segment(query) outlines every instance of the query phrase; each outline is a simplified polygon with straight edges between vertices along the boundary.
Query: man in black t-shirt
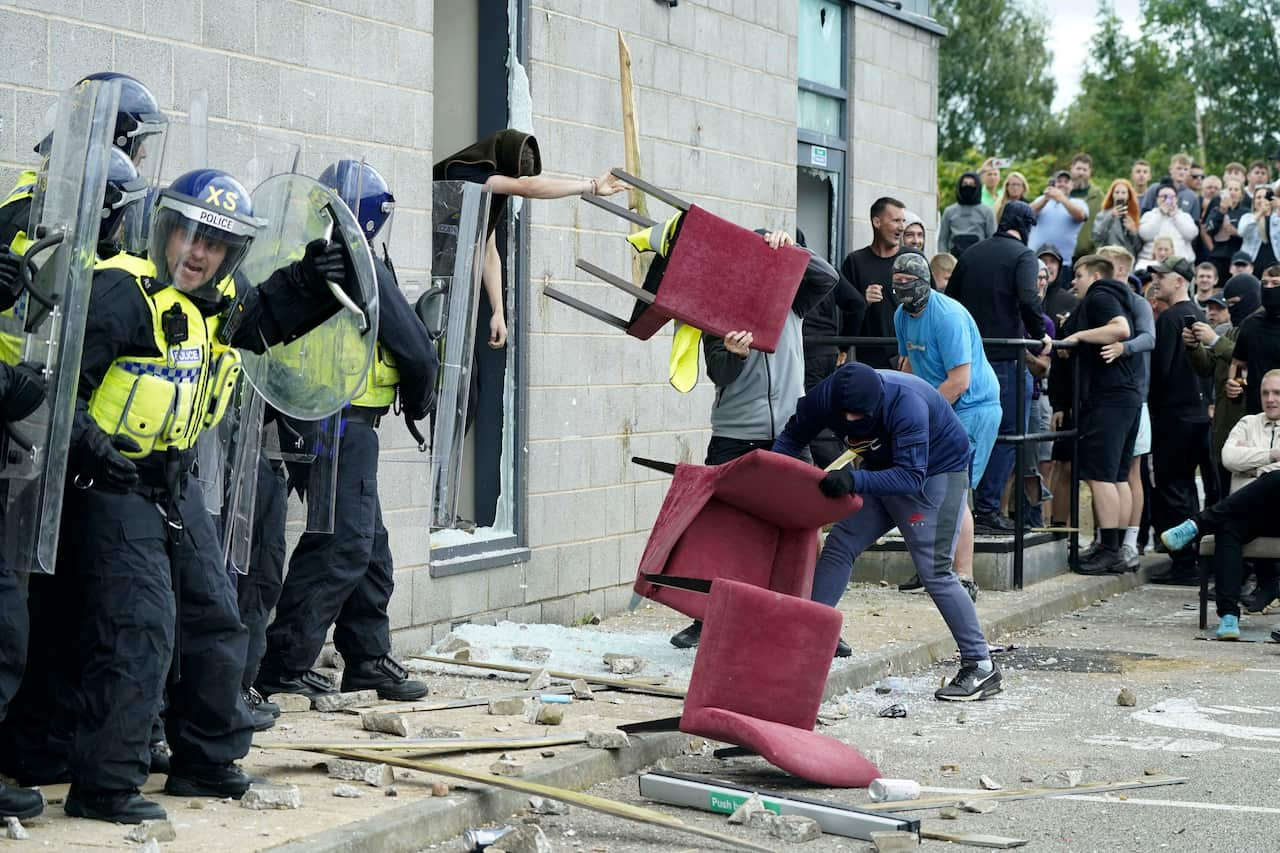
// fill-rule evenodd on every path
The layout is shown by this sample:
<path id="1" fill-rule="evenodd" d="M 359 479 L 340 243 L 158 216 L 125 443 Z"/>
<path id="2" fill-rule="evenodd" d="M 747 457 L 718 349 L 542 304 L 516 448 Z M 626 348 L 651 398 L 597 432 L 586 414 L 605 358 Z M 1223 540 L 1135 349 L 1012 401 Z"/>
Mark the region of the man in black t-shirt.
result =
<path id="1" fill-rule="evenodd" d="M 1151 370 L 1148 405 L 1152 426 L 1152 448 L 1151 461 L 1154 489 L 1151 502 L 1151 520 L 1155 530 L 1164 530 L 1197 513 L 1200 507 L 1195 475 L 1197 465 L 1204 461 L 1202 471 L 1210 473 L 1205 484 L 1207 493 L 1216 501 L 1217 485 L 1210 459 L 1210 419 L 1203 385 L 1186 354 L 1181 332 L 1196 322 L 1204 322 L 1204 315 L 1190 298 L 1189 286 L 1195 275 L 1191 261 L 1171 256 L 1163 262 L 1151 265 L 1156 298 L 1169 305 L 1156 320 L 1156 346 L 1151 356 Z M 1198 579 L 1194 554 L 1174 554 L 1169 570 L 1151 577 L 1153 583 L 1181 583 Z"/>
<path id="2" fill-rule="evenodd" d="M 1080 258 L 1074 268 L 1073 284 L 1080 303 L 1066 323 L 1064 342 L 1078 344 L 1078 349 L 1059 351 L 1065 357 L 1082 359 L 1080 374 L 1081 410 L 1075 420 L 1080 430 L 1077 464 L 1079 478 L 1089 483 L 1100 534 L 1100 547 L 1077 567 L 1078 573 L 1094 575 L 1126 571 L 1120 548 L 1130 514 L 1132 497 L 1127 480 L 1138 429 L 1141 402 L 1139 389 L 1140 373 L 1136 357 L 1120 357 L 1107 360 L 1102 354 L 1102 348 L 1131 338 L 1136 321 L 1129 306 L 1127 288 L 1113 279 L 1114 267 L 1110 261 L 1095 254 Z M 1057 411 L 1053 427 L 1057 430 L 1062 413 Z"/>
<path id="3" fill-rule="evenodd" d="M 1256 414 L 1262 411 L 1260 392 L 1261 378 L 1272 369 L 1280 368 L 1280 265 L 1274 265 L 1264 270 L 1261 282 L 1261 311 L 1246 319 L 1240 329 L 1233 354 L 1232 378 L 1227 384 L 1227 396 L 1238 397 L 1240 393 L 1237 389 L 1242 385 L 1247 414 Z M 1240 373 L 1244 374 L 1244 383 L 1238 380 Z"/>
<path id="4" fill-rule="evenodd" d="M 896 338 L 893 318 L 896 304 L 892 291 L 893 262 L 899 251 L 901 237 L 905 227 L 905 204 L 891 197 L 880 197 L 872 204 L 869 216 L 874 233 L 871 244 L 848 255 L 841 266 L 841 273 L 865 298 L 866 310 L 859 334 L 863 336 Z M 885 346 L 863 346 L 857 348 L 856 360 L 878 369 L 891 369 L 897 367 L 896 344 Z"/>

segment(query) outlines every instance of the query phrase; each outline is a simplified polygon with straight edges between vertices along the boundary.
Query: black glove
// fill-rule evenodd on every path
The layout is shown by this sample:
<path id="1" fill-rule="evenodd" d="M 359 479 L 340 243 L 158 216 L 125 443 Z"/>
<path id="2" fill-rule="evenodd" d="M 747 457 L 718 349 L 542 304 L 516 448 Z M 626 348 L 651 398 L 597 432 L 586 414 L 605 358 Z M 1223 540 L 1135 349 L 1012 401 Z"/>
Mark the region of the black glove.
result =
<path id="1" fill-rule="evenodd" d="M 348 277 L 348 269 L 349 263 L 344 245 L 340 242 L 317 239 L 307 244 L 304 256 L 299 263 L 299 269 L 307 288 L 316 291 L 328 292 L 327 281 L 345 289 Z"/>
<path id="2" fill-rule="evenodd" d="M 134 461 L 122 455 L 121 451 L 138 452 L 142 448 L 131 438 L 123 435 L 109 436 L 94 424 L 84 431 L 79 448 L 77 479 L 90 481 L 87 485 L 109 492 L 124 493 L 138 482 L 138 473 Z"/>
<path id="3" fill-rule="evenodd" d="M 0 311 L 6 311 L 15 304 L 22 288 L 20 274 L 22 260 L 14 255 L 6 253 L 0 255 Z"/>
<path id="4" fill-rule="evenodd" d="M 5 366 L 9 374 L 7 390 L 0 399 L 0 415 L 5 421 L 13 422 L 21 421 L 30 415 L 39 407 L 46 397 L 47 386 L 43 376 L 43 365 L 23 362 L 14 367 Z"/>
<path id="5" fill-rule="evenodd" d="M 818 486 L 824 495 L 830 498 L 838 498 L 851 494 L 854 490 L 854 483 L 853 472 L 847 468 L 827 473 Z"/>

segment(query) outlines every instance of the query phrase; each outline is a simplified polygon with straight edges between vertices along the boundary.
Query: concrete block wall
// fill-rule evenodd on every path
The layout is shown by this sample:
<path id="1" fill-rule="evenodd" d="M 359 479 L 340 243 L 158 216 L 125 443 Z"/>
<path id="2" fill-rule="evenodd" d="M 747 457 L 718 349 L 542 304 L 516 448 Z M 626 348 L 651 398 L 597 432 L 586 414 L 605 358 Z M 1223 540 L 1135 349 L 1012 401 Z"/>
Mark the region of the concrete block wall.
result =
<path id="1" fill-rule="evenodd" d="M 938 46 L 941 37 L 861 5 L 854 5 L 849 57 L 851 129 L 848 247 L 855 250 L 870 243 L 869 208 L 875 199 L 886 194 L 900 199 L 925 221 L 928 251 L 935 251 L 938 220 L 936 174 L 937 132 Z"/>

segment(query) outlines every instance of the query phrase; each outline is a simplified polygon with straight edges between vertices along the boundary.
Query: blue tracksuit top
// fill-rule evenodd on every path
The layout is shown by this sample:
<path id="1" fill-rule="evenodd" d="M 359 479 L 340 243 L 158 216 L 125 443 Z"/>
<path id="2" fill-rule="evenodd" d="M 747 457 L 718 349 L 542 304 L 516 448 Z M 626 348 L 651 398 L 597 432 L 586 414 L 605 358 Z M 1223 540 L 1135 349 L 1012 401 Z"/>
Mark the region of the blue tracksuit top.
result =
<path id="1" fill-rule="evenodd" d="M 916 376 L 889 370 L 875 370 L 863 364 L 846 364 L 800 399 L 795 413 L 773 445 L 773 450 L 795 457 L 826 427 L 852 448 L 862 448 L 863 468 L 853 471 L 855 493 L 874 496 L 907 495 L 920 492 L 927 477 L 943 473 L 968 471 L 971 450 L 965 429 L 947 401 L 933 387 Z M 866 418 L 849 422 L 844 416 L 848 411 L 866 414 Z"/>

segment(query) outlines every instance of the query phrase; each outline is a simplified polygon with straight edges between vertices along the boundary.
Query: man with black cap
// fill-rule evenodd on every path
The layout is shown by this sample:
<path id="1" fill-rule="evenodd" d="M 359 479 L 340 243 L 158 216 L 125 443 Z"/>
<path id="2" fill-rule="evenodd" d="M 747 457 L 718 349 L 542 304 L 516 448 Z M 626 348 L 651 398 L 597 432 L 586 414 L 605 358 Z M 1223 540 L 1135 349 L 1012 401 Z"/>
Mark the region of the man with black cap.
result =
<path id="1" fill-rule="evenodd" d="M 1188 260 L 1174 256 L 1151 266 L 1156 297 L 1168 305 L 1156 320 L 1156 347 L 1152 354 L 1148 406 L 1153 427 L 1151 464 L 1154 484 L 1151 506 L 1152 526 L 1158 530 L 1163 530 L 1196 513 L 1200 509 L 1195 477 L 1196 466 L 1208 457 L 1210 432 L 1208 406 L 1203 386 L 1185 354 L 1183 331 L 1206 318 L 1189 296 L 1189 283 L 1195 277 L 1192 265 Z M 1166 571 L 1151 578 L 1154 583 L 1180 583 L 1198 578 L 1193 555 L 1173 554 L 1173 564 Z M 1217 498 L 1215 468 L 1206 464 L 1206 493 Z"/>
<path id="2" fill-rule="evenodd" d="M 1048 314 L 1060 328 L 1066 318 L 1074 309 L 1078 302 L 1071 285 L 1070 275 L 1063 275 L 1064 268 L 1062 254 L 1051 244 L 1046 244 L 1035 248 L 1037 260 L 1044 263 L 1048 276 L 1048 283 L 1043 300 L 1044 313 Z"/>
<path id="3" fill-rule="evenodd" d="M 1236 251 L 1230 259 L 1229 271 L 1231 276 L 1240 274 L 1251 275 L 1255 274 L 1253 259 L 1248 252 L 1242 251 Z"/>
<path id="4" fill-rule="evenodd" d="M 1032 206 L 1016 200 L 1005 206 L 996 235 L 974 246 L 959 261 L 948 286 L 947 294 L 969 310 L 984 338 L 1031 338 L 1043 341 L 1045 348 L 1053 343 L 1047 334 L 1037 287 L 1038 260 L 1025 243 L 1036 221 Z M 1010 444 L 996 444 L 974 498 L 975 522 L 980 532 L 999 534 L 1012 532 L 1014 524 L 1000 514 L 1001 499 L 1015 463 L 1015 448 Z M 1026 427 L 1031 392 L 1029 379 L 1022 412 L 1016 412 L 1016 382 L 1019 376 L 1018 362 L 1024 354 L 1016 348 L 995 348 L 987 355 L 999 381 L 1003 415 L 999 435 L 1015 435 Z"/>

